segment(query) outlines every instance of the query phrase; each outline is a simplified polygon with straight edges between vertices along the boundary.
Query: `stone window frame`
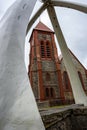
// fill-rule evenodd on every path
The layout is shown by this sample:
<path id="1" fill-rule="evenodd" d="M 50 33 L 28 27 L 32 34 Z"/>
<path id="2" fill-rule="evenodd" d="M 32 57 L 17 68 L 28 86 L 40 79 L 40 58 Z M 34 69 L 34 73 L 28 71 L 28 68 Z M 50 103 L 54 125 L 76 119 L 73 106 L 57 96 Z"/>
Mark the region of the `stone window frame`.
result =
<path id="1" fill-rule="evenodd" d="M 70 84 L 69 78 L 66 70 L 65 72 L 64 70 L 63 74 L 63 78 L 64 86 L 66 90 L 70 90 L 71 86 L 70 88 L 71 85 Z"/>
<path id="2" fill-rule="evenodd" d="M 55 91 L 53 87 L 46 87 L 45 89 L 45 93 L 46 99 L 50 99 L 55 98 Z"/>
<path id="3" fill-rule="evenodd" d="M 45 58 L 45 46 L 44 41 L 41 41 L 40 44 L 40 46 L 41 58 Z"/>
<path id="4" fill-rule="evenodd" d="M 40 48 L 41 58 L 49 59 L 53 58 L 52 57 L 51 51 L 52 52 L 51 48 L 51 44 L 49 40 L 43 41 L 45 40 L 41 40 L 40 43 Z"/>
<path id="5" fill-rule="evenodd" d="M 49 72 L 46 72 L 46 81 L 50 81 L 51 80 L 51 76 Z"/>
<path id="6" fill-rule="evenodd" d="M 46 56 L 47 58 L 51 58 L 51 48 L 50 43 L 47 39 L 46 44 Z"/>

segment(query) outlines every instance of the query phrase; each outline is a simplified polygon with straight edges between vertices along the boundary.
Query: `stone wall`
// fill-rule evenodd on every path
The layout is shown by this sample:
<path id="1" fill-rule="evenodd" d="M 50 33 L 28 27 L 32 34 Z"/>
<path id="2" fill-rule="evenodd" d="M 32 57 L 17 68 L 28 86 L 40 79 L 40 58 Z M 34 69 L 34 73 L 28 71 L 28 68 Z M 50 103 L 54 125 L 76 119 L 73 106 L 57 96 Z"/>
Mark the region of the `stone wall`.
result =
<path id="1" fill-rule="evenodd" d="M 33 71 L 35 72 L 32 72 L 32 82 L 33 80 L 32 85 L 33 92 L 34 94 L 36 99 L 40 98 L 39 97 L 38 90 L 38 75 L 37 71 Z"/>
<path id="2" fill-rule="evenodd" d="M 57 85 L 58 86 L 57 73 L 55 71 L 51 72 L 49 70 L 46 72 L 46 71 L 42 73 L 43 78 L 43 82 L 44 86 L 46 86 L 49 85 L 47 86 L 51 85 L 56 86 Z M 46 77 L 46 73 L 48 72 L 50 75 L 50 80 L 47 80 Z"/>
<path id="3" fill-rule="evenodd" d="M 49 61 L 47 60 L 45 61 L 46 60 L 42 61 L 42 70 L 45 71 L 55 71 L 56 69 L 56 67 L 54 61 Z"/>
<path id="4" fill-rule="evenodd" d="M 80 106 L 76 105 L 71 105 L 71 106 L 60 109 L 56 108 L 48 110 L 42 111 L 40 112 L 42 117 L 42 119 L 46 128 L 46 130 L 87 130 L 87 107 Z"/>
<path id="5" fill-rule="evenodd" d="M 86 69 L 84 67 L 78 60 L 75 56 L 74 54 L 70 53 L 71 57 L 77 71 L 78 72 L 80 72 L 82 76 L 83 81 L 85 90 L 86 93 L 87 90 L 87 79 L 85 71 Z M 63 76 L 63 72 L 66 71 L 66 67 L 65 67 L 63 59 L 62 58 L 61 65 L 61 72 Z"/>
<path id="6" fill-rule="evenodd" d="M 56 68 L 56 66 L 53 60 L 45 60 L 41 62 L 42 68 L 42 78 L 44 89 L 47 87 L 49 88 L 53 88 L 54 90 L 55 95 L 54 93 L 55 97 L 56 98 L 60 98 L 60 90 L 59 86 L 57 73 Z M 48 81 L 46 75 L 48 72 L 50 76 L 50 78 Z"/>
<path id="7" fill-rule="evenodd" d="M 70 51 L 70 54 L 73 62 L 77 71 L 77 72 L 80 72 L 81 75 L 82 81 L 81 83 L 82 83 L 82 85 L 84 89 L 87 96 L 87 77 L 85 72 L 86 70 L 83 65 L 79 62 L 79 60 L 76 58 L 75 55 Z M 61 73 L 62 73 L 62 81 L 63 81 L 63 85 L 64 85 L 64 95 L 66 100 L 69 100 L 69 101 L 74 101 L 74 97 L 73 97 L 72 89 L 70 90 L 70 89 L 67 89 L 65 88 L 65 84 L 63 80 L 63 74 L 65 70 L 67 72 L 65 65 L 64 65 L 64 60 L 63 59 L 61 60 Z M 80 80 L 81 80 L 81 79 Z M 83 82 L 83 83 L 82 82 Z M 74 103 L 74 102 L 73 102 Z"/>
<path id="8" fill-rule="evenodd" d="M 77 71 L 78 73 L 78 71 L 81 72 L 82 77 L 84 84 L 85 90 L 87 90 L 87 79 L 84 67 L 83 66 L 74 56 L 74 55 L 71 54 L 72 59 Z"/>

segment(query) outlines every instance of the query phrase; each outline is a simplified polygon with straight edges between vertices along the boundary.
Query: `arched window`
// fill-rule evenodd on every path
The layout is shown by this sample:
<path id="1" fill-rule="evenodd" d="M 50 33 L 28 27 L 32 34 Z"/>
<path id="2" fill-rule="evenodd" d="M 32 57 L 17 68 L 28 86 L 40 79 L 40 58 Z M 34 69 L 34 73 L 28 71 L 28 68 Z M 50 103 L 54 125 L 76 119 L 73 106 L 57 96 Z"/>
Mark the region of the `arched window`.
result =
<path id="1" fill-rule="evenodd" d="M 52 88 L 47 87 L 46 89 L 45 87 L 45 94 L 47 99 L 51 99 L 55 97 L 54 89 Z"/>
<path id="2" fill-rule="evenodd" d="M 49 81 L 51 80 L 51 77 L 49 73 L 47 71 L 46 76 L 46 80 Z"/>
<path id="3" fill-rule="evenodd" d="M 41 57 L 44 58 L 51 58 L 51 51 L 50 42 L 48 41 L 41 41 L 40 44 Z"/>
<path id="4" fill-rule="evenodd" d="M 50 88 L 50 93 L 51 97 L 54 97 L 54 89 L 52 88 Z"/>
<path id="5" fill-rule="evenodd" d="M 85 89 L 83 80 L 82 75 L 80 71 L 78 71 L 79 78 L 83 87 L 83 89 Z"/>
<path id="6" fill-rule="evenodd" d="M 50 95 L 49 94 L 49 88 L 47 88 L 45 89 L 46 93 L 46 94 L 47 99 Z"/>
<path id="7" fill-rule="evenodd" d="M 69 89 L 69 80 L 68 75 L 66 71 L 64 71 L 63 74 L 64 85 L 66 89 Z"/>
<path id="8" fill-rule="evenodd" d="M 50 58 L 51 57 L 51 53 L 50 44 L 47 40 L 46 45 L 46 54 L 47 58 Z"/>
<path id="9" fill-rule="evenodd" d="M 45 49 L 44 42 L 42 40 L 40 46 L 41 53 L 41 57 L 44 58 L 45 58 Z"/>

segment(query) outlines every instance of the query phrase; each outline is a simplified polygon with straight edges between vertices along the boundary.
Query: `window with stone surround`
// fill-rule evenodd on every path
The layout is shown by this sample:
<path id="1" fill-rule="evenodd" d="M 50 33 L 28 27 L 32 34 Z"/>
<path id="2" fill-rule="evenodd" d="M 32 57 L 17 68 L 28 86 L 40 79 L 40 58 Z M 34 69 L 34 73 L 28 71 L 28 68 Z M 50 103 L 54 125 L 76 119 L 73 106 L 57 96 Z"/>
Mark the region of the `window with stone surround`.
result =
<path id="1" fill-rule="evenodd" d="M 50 81 L 51 79 L 51 77 L 49 73 L 47 71 L 46 76 L 46 81 Z"/>
<path id="2" fill-rule="evenodd" d="M 54 90 L 51 86 L 51 89 L 50 87 L 46 87 L 45 90 L 45 94 L 47 99 L 54 98 L 55 96 Z"/>
<path id="3" fill-rule="evenodd" d="M 40 47 L 41 49 L 41 57 L 44 58 L 45 58 L 45 50 L 44 41 L 41 41 Z"/>
<path id="4" fill-rule="evenodd" d="M 48 99 L 50 95 L 49 94 L 49 88 L 46 88 L 45 90 L 46 96 Z"/>
<path id="5" fill-rule="evenodd" d="M 46 59 L 51 58 L 51 48 L 50 43 L 47 39 L 47 41 L 42 41 L 40 42 L 40 46 L 41 58 L 48 58 Z"/>
<path id="6" fill-rule="evenodd" d="M 50 93 L 51 97 L 54 97 L 54 89 L 52 88 L 50 88 Z"/>
<path id="7" fill-rule="evenodd" d="M 69 89 L 69 80 L 68 75 L 66 71 L 64 71 L 63 74 L 63 78 L 65 89 Z"/>
<path id="8" fill-rule="evenodd" d="M 51 58 L 51 53 L 50 44 L 48 40 L 46 43 L 46 56 L 47 58 Z"/>

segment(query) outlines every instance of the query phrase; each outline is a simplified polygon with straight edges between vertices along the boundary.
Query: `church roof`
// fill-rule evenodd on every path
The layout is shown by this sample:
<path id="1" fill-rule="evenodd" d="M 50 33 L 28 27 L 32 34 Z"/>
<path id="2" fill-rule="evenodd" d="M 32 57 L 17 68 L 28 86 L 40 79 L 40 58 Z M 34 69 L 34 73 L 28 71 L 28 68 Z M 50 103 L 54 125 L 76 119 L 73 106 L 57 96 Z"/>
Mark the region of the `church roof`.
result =
<path id="1" fill-rule="evenodd" d="M 45 31 L 55 33 L 53 31 L 40 21 L 36 26 L 34 29 L 37 30 Z"/>
<path id="2" fill-rule="evenodd" d="M 83 65 L 79 60 L 69 48 L 69 51 L 71 54 L 76 60 L 84 69 L 86 71 L 87 71 L 85 67 Z M 63 58 L 62 54 L 60 54 L 59 58 L 60 62 L 62 62 Z"/>

